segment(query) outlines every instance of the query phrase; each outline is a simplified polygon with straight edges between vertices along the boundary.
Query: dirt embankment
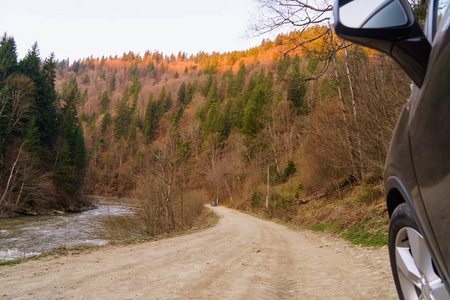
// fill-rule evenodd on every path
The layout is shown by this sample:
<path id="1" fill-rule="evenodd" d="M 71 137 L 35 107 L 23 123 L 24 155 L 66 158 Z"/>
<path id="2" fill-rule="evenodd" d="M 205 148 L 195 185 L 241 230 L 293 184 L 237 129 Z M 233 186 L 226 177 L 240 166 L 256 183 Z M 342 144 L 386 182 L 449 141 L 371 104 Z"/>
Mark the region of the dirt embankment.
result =
<path id="1" fill-rule="evenodd" d="M 174 298 L 181 299 L 396 299 L 395 287 L 391 278 L 387 249 L 371 249 L 355 247 L 342 240 L 329 235 L 302 230 L 294 230 L 284 226 L 252 217 L 223 207 L 212 208 L 222 217 L 216 226 L 197 233 L 164 240 L 112 247 L 22 263 L 18 265 L 0 267 L 0 299 L 170 299 Z"/>

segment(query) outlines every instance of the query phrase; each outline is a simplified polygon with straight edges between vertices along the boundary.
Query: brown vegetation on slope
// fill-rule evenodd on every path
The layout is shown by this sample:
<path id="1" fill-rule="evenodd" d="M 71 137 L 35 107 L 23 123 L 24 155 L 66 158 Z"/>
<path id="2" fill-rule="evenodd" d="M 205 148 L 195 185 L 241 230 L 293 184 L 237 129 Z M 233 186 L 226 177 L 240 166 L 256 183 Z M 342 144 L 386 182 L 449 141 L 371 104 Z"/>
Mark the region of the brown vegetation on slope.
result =
<path id="1" fill-rule="evenodd" d="M 121 58 L 92 59 L 73 63 L 70 67 L 64 62 L 59 64 L 57 87 L 61 90 L 70 77 L 75 78 L 81 93 L 79 109 L 90 159 L 88 179 L 88 190 L 91 194 L 124 196 L 147 189 L 140 182 L 150 182 L 156 166 L 161 163 L 162 154 L 168 147 L 172 149 L 170 183 L 165 181 L 166 190 L 170 185 L 170 196 L 163 192 L 171 203 L 179 203 L 190 190 L 205 190 L 209 199 L 241 209 L 249 208 L 288 220 L 294 219 L 301 220 L 298 216 L 305 213 L 297 201 L 318 194 L 334 194 L 337 200 L 341 199 L 340 189 L 347 185 L 381 181 L 385 155 L 397 116 L 409 93 L 409 81 L 392 61 L 383 55 L 355 46 L 350 46 L 333 58 L 324 55 L 319 50 L 337 46 L 335 37 L 324 36 L 309 43 L 307 53 L 304 48 L 288 52 L 290 36 L 280 36 L 274 41 L 266 41 L 259 47 L 247 51 L 222 54 L 199 54 L 187 58 L 182 52 L 176 57 L 164 57 L 159 53 L 146 53 L 143 58 L 130 52 Z M 314 27 L 303 33 L 301 38 L 316 35 L 322 28 Z M 107 110 L 102 109 L 100 98 L 105 91 L 108 99 Z M 169 208 L 166 204 L 164 210 L 169 222 L 175 222 Z M 318 80 L 308 80 L 323 74 Z M 112 121 L 105 122 L 108 113 Z"/>

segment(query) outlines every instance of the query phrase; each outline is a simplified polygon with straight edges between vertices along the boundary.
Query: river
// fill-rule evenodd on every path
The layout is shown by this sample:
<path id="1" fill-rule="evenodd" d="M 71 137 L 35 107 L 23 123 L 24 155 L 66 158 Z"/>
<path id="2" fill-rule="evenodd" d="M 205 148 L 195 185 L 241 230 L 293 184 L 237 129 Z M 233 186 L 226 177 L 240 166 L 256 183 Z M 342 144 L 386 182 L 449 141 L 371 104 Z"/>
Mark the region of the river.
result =
<path id="1" fill-rule="evenodd" d="M 100 205 L 95 209 L 76 214 L 68 214 L 49 216 L 35 216 L 5 219 L 0 219 L 0 262 L 27 257 L 40 254 L 61 247 L 70 248 L 82 246 L 98 246 L 107 244 L 110 240 L 106 223 L 108 216 L 123 216 L 132 214 L 132 208 L 112 205 Z"/>

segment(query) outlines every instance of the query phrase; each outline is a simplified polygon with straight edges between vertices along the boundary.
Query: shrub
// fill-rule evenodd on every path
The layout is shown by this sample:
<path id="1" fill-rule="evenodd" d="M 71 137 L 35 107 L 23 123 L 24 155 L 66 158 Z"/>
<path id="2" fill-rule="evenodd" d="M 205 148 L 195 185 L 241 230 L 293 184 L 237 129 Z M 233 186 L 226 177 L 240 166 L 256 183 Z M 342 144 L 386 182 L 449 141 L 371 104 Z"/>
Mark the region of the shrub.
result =
<path id="1" fill-rule="evenodd" d="M 381 187 L 379 186 L 374 186 L 370 185 L 368 186 L 367 186 L 362 194 L 358 195 L 356 201 L 360 203 L 366 204 L 370 204 L 374 202 L 379 198 L 383 196 L 383 191 Z"/>
<path id="2" fill-rule="evenodd" d="M 290 177 L 296 173 L 296 168 L 294 162 L 291 160 L 289 160 L 288 163 L 288 165 L 284 171 L 283 177 L 283 181 L 287 181 Z"/>
<path id="3" fill-rule="evenodd" d="M 263 194 L 260 192 L 254 192 L 250 199 L 251 203 L 251 207 L 255 208 L 256 207 L 262 207 L 263 201 Z"/>

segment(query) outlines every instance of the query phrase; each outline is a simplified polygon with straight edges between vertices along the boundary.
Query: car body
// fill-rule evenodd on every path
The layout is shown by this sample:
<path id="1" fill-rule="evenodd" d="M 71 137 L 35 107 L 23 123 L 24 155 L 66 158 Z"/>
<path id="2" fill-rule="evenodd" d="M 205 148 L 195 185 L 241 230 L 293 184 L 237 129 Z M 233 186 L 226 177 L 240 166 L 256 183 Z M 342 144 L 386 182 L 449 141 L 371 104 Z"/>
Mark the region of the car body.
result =
<path id="1" fill-rule="evenodd" d="M 212 201 L 211 204 L 211 206 L 217 206 L 217 203 L 214 201 Z"/>
<path id="2" fill-rule="evenodd" d="M 373 0 L 372 8 L 359 9 L 370 0 L 336 0 L 333 16 L 335 33 L 339 36 L 356 43 L 385 52 L 397 61 L 414 82 L 412 93 L 401 114 L 393 135 L 386 160 L 384 176 L 387 208 L 391 219 L 389 231 L 389 251 L 392 270 L 399 297 L 403 299 L 450 299 L 450 132 L 450 19 L 449 0 L 430 0 L 424 30 L 417 24 L 408 0 Z"/>

